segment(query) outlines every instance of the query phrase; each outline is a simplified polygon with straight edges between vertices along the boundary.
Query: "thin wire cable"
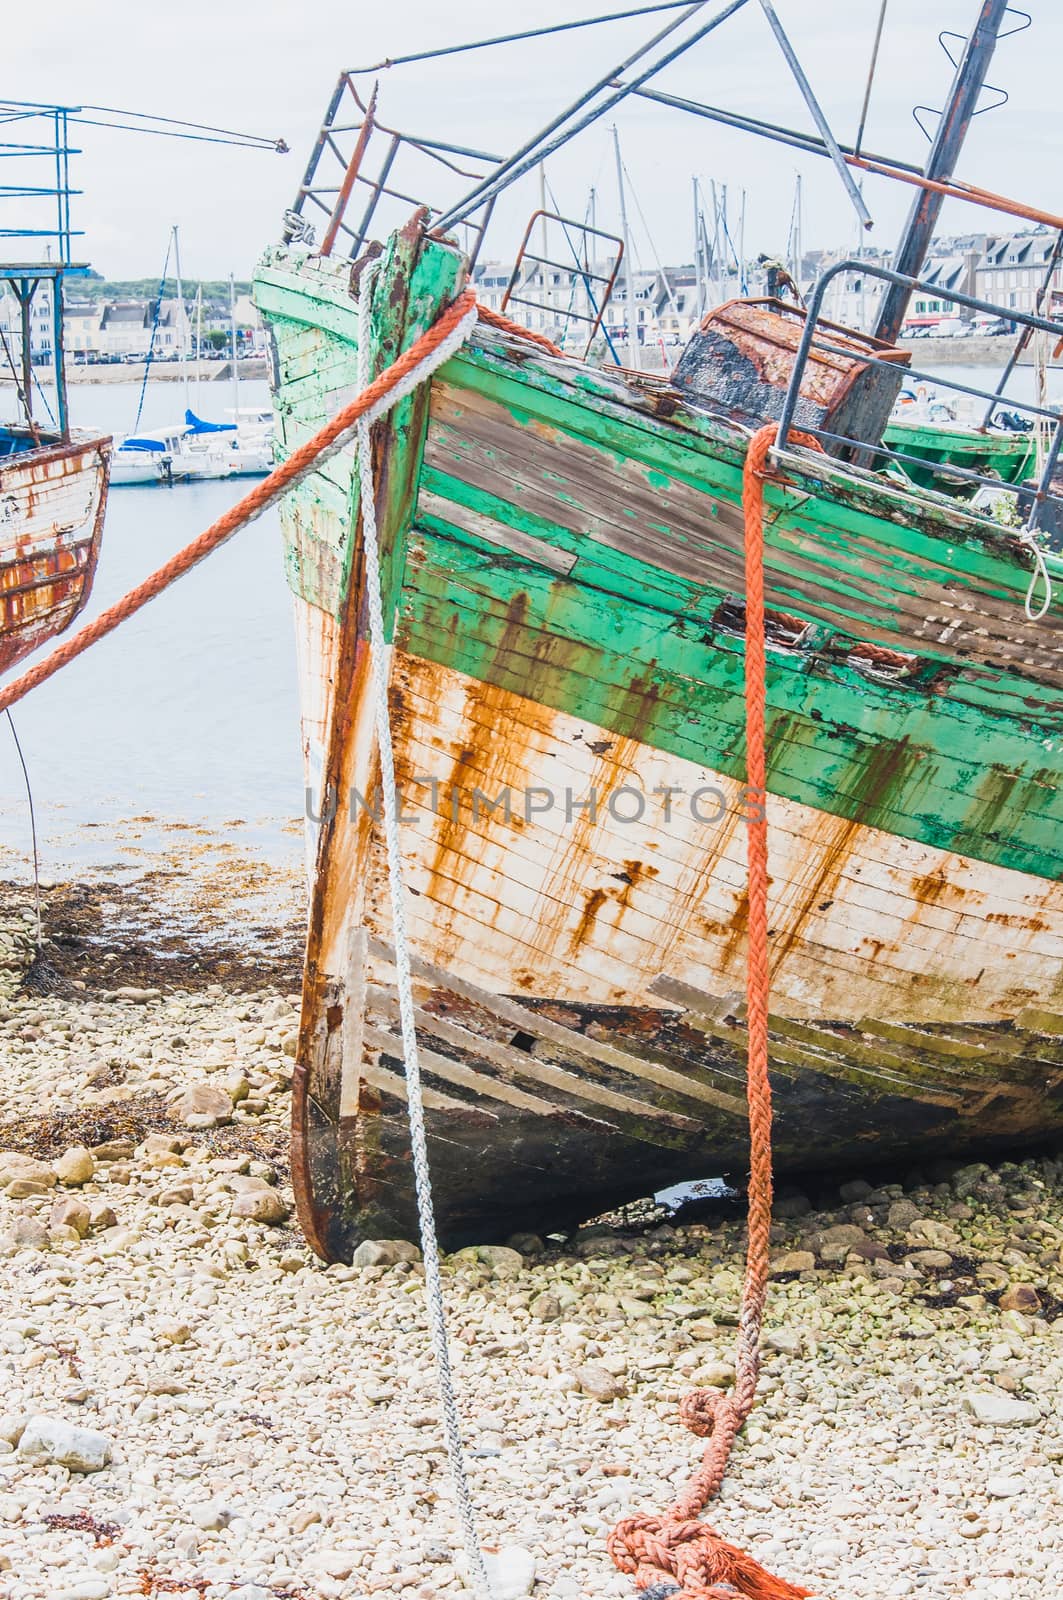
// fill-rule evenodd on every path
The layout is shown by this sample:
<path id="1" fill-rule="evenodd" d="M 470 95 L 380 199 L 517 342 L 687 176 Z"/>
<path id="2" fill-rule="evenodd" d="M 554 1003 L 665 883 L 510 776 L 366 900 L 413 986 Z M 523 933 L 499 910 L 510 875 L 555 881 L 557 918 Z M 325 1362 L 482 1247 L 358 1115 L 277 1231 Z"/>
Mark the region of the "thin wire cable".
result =
<path id="1" fill-rule="evenodd" d="M 491 1600 L 492 1591 L 478 1535 L 466 1467 L 450 1357 L 430 1175 L 412 987 L 412 974 L 398 820 L 397 788 L 388 699 L 388 655 L 384 624 L 369 415 L 360 419 L 356 432 L 376 726 L 381 778 L 383 817 L 393 924 L 396 978 L 403 1046 L 409 1125 L 424 1268 L 426 1306 L 439 1384 L 444 1436 L 470 1577 L 477 1591 Z M 359 289 L 357 380 L 362 392 L 370 385 L 370 306 L 373 284 L 380 265 L 376 260 L 362 273 Z M 428 376 L 424 365 L 417 370 L 418 382 Z"/>
<path id="2" fill-rule="evenodd" d="M 289 148 L 283 139 L 263 143 L 255 136 L 229 138 L 203 134 L 185 133 L 165 128 L 132 125 L 120 122 L 111 122 L 74 115 L 67 119 L 73 124 L 173 138 L 188 142 L 203 142 L 230 147 L 288 154 Z"/>
<path id="3" fill-rule="evenodd" d="M 394 58 L 388 58 L 370 65 L 347 69 L 350 75 L 355 76 L 459 53 L 466 53 L 482 49 L 545 36 L 610 22 L 648 15 L 657 12 L 681 9 L 690 0 L 661 0 L 661 2 L 628 10 L 563 22 L 550 26 L 484 39 Z"/>
<path id="4" fill-rule="evenodd" d="M 787 262 L 793 261 L 796 238 L 799 232 L 799 187 L 795 181 L 794 195 L 787 239 L 786 254 Z M 798 270 L 795 274 L 795 278 L 801 274 L 798 264 Z"/>
<path id="5" fill-rule="evenodd" d="M 44 407 L 49 420 L 54 428 L 58 425 L 45 391 L 34 369 L 33 376 L 33 383 Z"/>
<path id="6" fill-rule="evenodd" d="M 623 169 L 627 184 L 635 209 L 644 231 L 660 277 L 673 313 L 678 314 L 678 307 L 649 226 L 639 200 L 637 191 L 632 181 L 626 162 L 622 162 Z"/>
<path id="7" fill-rule="evenodd" d="M 122 131 L 135 131 L 189 139 L 210 135 L 222 136 L 208 141 L 287 153 L 288 147 L 283 139 L 257 135 L 157 114 L 97 105 L 63 107 L 44 103 L 0 100 L 0 117 L 6 121 L 24 120 L 40 115 L 51 117 L 57 112 L 66 112 L 68 121 L 91 126 L 112 127 Z M 100 116 L 119 117 L 131 122 L 165 124 L 166 127 L 130 128 L 121 123 L 102 122 L 86 116 L 85 112 L 96 113 Z M 14 112 L 10 117 L 2 116 L 7 111 Z M 190 133 L 176 130 L 196 130 Z"/>
<path id="8" fill-rule="evenodd" d="M 854 154 L 860 154 L 867 118 L 882 36 L 888 0 L 882 0 L 878 19 L 857 133 L 854 146 Z"/>
<path id="9" fill-rule="evenodd" d="M 12 377 L 18 399 L 28 424 L 32 429 L 33 421 L 29 398 L 24 390 L 15 365 L 13 354 L 9 345 L 5 329 L 0 326 L 0 339 Z"/>
<path id="10" fill-rule="evenodd" d="M 9 707 L 5 713 L 11 732 L 22 770 L 29 808 L 31 831 L 35 896 L 36 938 L 38 955 L 43 949 L 43 939 L 38 840 L 34 799 L 27 765 Z"/>
<path id="11" fill-rule="evenodd" d="M 136 415 L 132 430 L 134 435 L 139 428 L 144 405 L 150 368 L 154 355 L 155 342 L 160 319 L 174 237 L 172 230 L 168 241 L 162 276 L 160 281 L 150 341 L 145 363 Z"/>
<path id="12" fill-rule="evenodd" d="M 255 135 L 214 125 L 196 123 L 192 121 L 151 113 L 147 113 L 98 105 L 83 105 L 79 110 L 126 117 L 131 119 L 161 123 L 177 127 L 196 130 L 200 132 L 218 134 L 235 139 L 253 141 L 266 146 L 273 146 L 278 142 L 268 136 Z"/>

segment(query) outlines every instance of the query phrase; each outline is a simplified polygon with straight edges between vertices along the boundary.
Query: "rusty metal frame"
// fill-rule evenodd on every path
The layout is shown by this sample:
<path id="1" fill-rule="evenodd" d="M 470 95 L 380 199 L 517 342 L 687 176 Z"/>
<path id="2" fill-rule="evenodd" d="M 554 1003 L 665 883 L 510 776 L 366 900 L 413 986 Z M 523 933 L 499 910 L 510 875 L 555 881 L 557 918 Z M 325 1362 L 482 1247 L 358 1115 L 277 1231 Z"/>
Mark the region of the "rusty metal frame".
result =
<path id="1" fill-rule="evenodd" d="M 745 6 L 751 0 L 727 0 L 722 9 L 702 23 L 687 37 L 642 67 L 631 85 L 618 84 L 619 75 L 648 55 L 652 50 L 703 10 L 707 0 L 694 0 L 690 6 L 606 73 L 516 152 L 499 165 L 494 175 L 482 181 L 441 218 L 440 226 L 449 227 L 468 218 L 485 201 L 508 187 L 582 132 L 652 77 L 679 58 Z"/>
<path id="2" fill-rule="evenodd" d="M 0 284 L 9 284 L 20 306 L 21 318 L 20 339 L 21 343 L 22 389 L 28 421 L 32 422 L 33 375 L 30 324 L 32 302 L 41 284 L 46 282 L 51 285 L 51 300 L 53 353 L 56 382 L 57 423 L 60 435 L 65 441 L 70 435 L 66 377 L 63 305 L 63 282 L 66 277 L 86 275 L 87 266 L 65 263 L 43 262 L 0 266 Z"/>
<path id="3" fill-rule="evenodd" d="M 582 281 L 590 302 L 596 313 L 593 317 L 573 310 L 558 313 L 558 320 L 590 323 L 590 330 L 584 352 L 585 358 L 601 328 L 605 310 L 610 301 L 624 254 L 623 240 L 618 236 L 593 226 L 566 218 L 557 212 L 539 208 L 530 215 L 500 308 L 503 315 L 510 304 L 525 305 L 544 312 L 548 309 L 545 298 L 541 302 L 514 293 L 515 288 L 527 286 L 521 279 L 521 268 L 526 262 L 541 267 L 550 267 L 565 273 L 575 273 Z M 575 268 L 532 253 L 527 249 L 534 226 L 538 221 L 554 221 L 562 226 L 571 245 L 568 230 L 573 229 L 583 236 L 585 259 L 587 236 L 591 235 L 608 241 L 617 247 L 610 274 L 596 273 L 579 263 L 579 252 L 572 246 L 576 259 Z M 600 304 L 594 299 L 591 282 L 605 284 Z"/>
<path id="4" fill-rule="evenodd" d="M 827 288 L 836 276 L 847 273 L 876 277 L 909 296 L 917 292 L 930 292 L 961 307 L 1018 323 L 1032 332 L 1041 331 L 1063 340 L 1063 320 L 1003 307 L 954 290 L 948 290 L 882 266 L 848 258 L 827 268 L 817 280 L 809 301 L 803 332 L 796 353 L 776 436 L 775 450 L 784 452 L 800 399 L 802 382 L 817 328 L 822 325 L 821 312 Z M 1032 534 L 1040 525 L 1046 501 L 1063 507 L 1063 497 L 1051 491 L 1063 450 L 1063 411 L 1008 397 L 1007 405 L 1011 409 L 1050 419 L 1054 425 L 1045 465 L 1035 489 L 984 478 L 960 468 L 949 467 L 950 473 L 1014 494 L 1020 505 L 1024 496 L 1031 500 L 1025 531 Z M 989 401 L 1001 400 L 988 391 L 909 368 L 907 375 Z M 875 454 L 901 459 L 901 452 L 848 439 Z M 884 356 L 869 355 L 864 358 L 868 365 L 896 365 Z M 824 439 L 838 440 L 839 436 L 822 433 Z M 830 350 L 831 346 L 820 339 L 819 348 Z M 821 431 L 811 427 L 807 431 L 820 435 Z"/>
<path id="5" fill-rule="evenodd" d="M 411 150 L 463 177 L 480 181 L 485 175 L 458 163 L 469 159 L 496 168 L 500 159 L 490 153 L 444 141 L 418 137 L 383 124 L 377 116 L 378 87 L 375 83 L 367 104 L 361 98 L 350 72 L 343 72 L 338 79 L 292 207 L 286 215 L 286 243 L 300 237 L 311 243 L 313 230 L 306 213 L 313 206 L 327 217 L 318 255 L 330 257 L 341 237 L 352 260 L 364 250 L 378 205 L 384 196 L 418 208 L 424 205 L 424 196 L 410 194 L 390 184 L 392 170 L 402 150 Z M 475 262 L 493 207 L 493 199 L 483 203 L 468 224 L 472 230 L 470 261 Z M 356 225 L 346 215 L 357 186 L 368 189 L 367 203 Z M 379 147 L 378 134 L 386 141 L 375 171 L 368 171 L 369 152 Z M 354 133 L 356 143 L 348 156 L 341 147 L 340 137 Z M 354 102 L 353 120 L 343 120 L 349 100 Z M 338 182 L 329 181 L 336 163 L 343 170 Z"/>

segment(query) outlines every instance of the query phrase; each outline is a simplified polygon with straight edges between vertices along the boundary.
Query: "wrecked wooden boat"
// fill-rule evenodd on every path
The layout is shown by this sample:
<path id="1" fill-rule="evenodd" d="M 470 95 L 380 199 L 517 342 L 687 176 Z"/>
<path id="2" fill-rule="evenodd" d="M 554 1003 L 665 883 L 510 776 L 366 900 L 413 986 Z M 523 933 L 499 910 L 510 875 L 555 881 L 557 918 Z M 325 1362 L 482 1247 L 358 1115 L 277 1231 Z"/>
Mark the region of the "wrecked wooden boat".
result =
<path id="1" fill-rule="evenodd" d="M 17 425 L 0 426 L 0 671 L 4 671 L 71 624 L 89 597 L 100 547 L 107 492 L 110 438 L 81 431 L 61 432 Z"/>
<path id="2" fill-rule="evenodd" d="M 0 671 L 6 670 L 72 623 L 89 598 L 100 547 L 109 478 L 111 439 L 96 432 L 70 428 L 64 342 L 64 282 L 89 270 L 71 259 L 68 114 L 64 107 L 27 106 L 14 110 L 13 120 L 29 123 L 34 141 L 3 145 L 3 156 L 18 163 L 16 183 L 0 185 L 0 204 L 14 205 L 19 226 L 1 229 L 8 248 L 40 252 L 46 239 L 48 259 L 0 263 L 0 380 L 11 384 L 16 420 L 0 423 Z M 55 383 L 50 402 L 38 379 L 42 359 Z M 22 209 L 28 201 L 36 227 L 25 227 Z M 26 163 L 37 181 L 26 187 Z M 40 183 L 42 163 L 49 177 Z"/>
<path id="3" fill-rule="evenodd" d="M 880 442 L 904 367 L 890 340 L 820 326 L 823 279 L 805 315 L 761 304 L 709 315 L 669 380 L 594 366 L 487 322 L 433 378 L 373 429 L 391 712 L 402 811 L 402 845 L 437 1222 L 448 1245 L 558 1228 L 687 1178 L 746 1172 L 745 1025 L 746 916 L 742 469 L 751 432 L 769 417 L 781 421 L 766 529 L 772 1073 L 777 1167 L 846 1166 L 1035 1143 L 1063 1129 L 1063 615 L 1056 601 L 1034 622 L 1029 586 L 1063 576 L 1045 535 L 1056 509 L 1046 480 L 1026 528 L 1013 531 L 953 497 L 896 481 Z M 344 1259 L 361 1238 L 415 1234 L 416 1224 L 382 832 L 354 447 L 294 491 L 283 510 L 285 562 L 295 608 L 311 836 L 311 894 L 301 1034 L 294 1085 L 293 1174 L 301 1224 L 320 1255 Z M 340 231 L 333 185 L 320 249 L 295 225 L 258 268 L 255 295 L 273 333 L 279 450 L 287 456 L 355 393 L 359 276 L 370 247 L 364 229 L 350 229 L 353 264 L 324 248 Z M 466 283 L 470 261 L 442 221 L 419 214 L 387 238 L 370 305 L 375 374 L 426 329 Z M 819 434 L 821 451 L 787 442 L 792 421 Z M 903 304 L 917 278 L 880 269 Z"/>

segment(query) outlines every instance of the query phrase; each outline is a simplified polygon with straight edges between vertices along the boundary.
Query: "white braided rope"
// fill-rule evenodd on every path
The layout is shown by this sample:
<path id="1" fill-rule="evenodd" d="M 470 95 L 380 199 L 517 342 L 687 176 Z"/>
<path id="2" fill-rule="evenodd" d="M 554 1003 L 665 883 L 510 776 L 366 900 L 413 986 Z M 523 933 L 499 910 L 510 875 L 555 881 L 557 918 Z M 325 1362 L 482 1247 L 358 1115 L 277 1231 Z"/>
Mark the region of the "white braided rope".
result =
<path id="1" fill-rule="evenodd" d="M 1019 537 L 1020 545 L 1031 552 L 1034 560 L 1034 566 L 1025 601 L 1025 614 L 1028 620 L 1035 622 L 1041 620 L 1050 608 L 1053 598 L 1053 584 L 1043 549 L 1034 531 L 1026 530 Z M 1039 581 L 1043 586 L 1043 600 L 1039 608 L 1035 611 L 1032 606 Z"/>
<path id="2" fill-rule="evenodd" d="M 425 1278 L 425 1297 L 440 1395 L 443 1427 L 451 1477 L 470 1577 L 478 1593 L 491 1600 L 491 1587 L 479 1540 L 467 1473 L 450 1358 L 429 1165 L 412 986 L 411 963 L 398 825 L 398 806 L 388 698 L 388 659 L 382 607 L 380 567 L 370 435 L 371 424 L 417 387 L 467 339 L 477 321 L 474 307 L 445 342 L 356 424 L 356 430 L 376 727 L 380 764 L 382 805 L 393 927 L 397 992 L 400 1012 L 411 1145 Z M 359 284 L 358 383 L 362 391 L 368 386 L 370 340 L 369 311 L 373 284 L 380 262 L 372 262 L 363 273 Z"/>

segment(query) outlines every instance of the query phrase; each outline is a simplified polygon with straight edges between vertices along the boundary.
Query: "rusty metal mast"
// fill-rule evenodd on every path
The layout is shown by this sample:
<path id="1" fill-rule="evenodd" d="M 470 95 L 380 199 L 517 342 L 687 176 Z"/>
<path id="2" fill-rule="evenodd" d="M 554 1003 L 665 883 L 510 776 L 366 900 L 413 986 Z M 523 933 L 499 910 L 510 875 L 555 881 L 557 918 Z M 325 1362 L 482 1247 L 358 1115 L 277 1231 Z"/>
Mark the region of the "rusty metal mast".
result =
<path id="1" fill-rule="evenodd" d="M 954 79 L 926 163 L 923 176 L 931 181 L 946 182 L 952 177 L 981 92 L 1005 14 L 1009 11 L 1008 0 L 982 0 L 980 14 L 957 64 Z M 945 195 L 929 188 L 919 193 L 914 201 L 892 264 L 896 273 L 917 279 L 936 228 Z M 896 283 L 886 290 L 874 332 L 876 337 L 891 345 L 896 340 L 907 312 L 911 289 Z"/>

